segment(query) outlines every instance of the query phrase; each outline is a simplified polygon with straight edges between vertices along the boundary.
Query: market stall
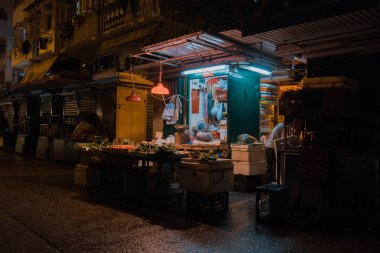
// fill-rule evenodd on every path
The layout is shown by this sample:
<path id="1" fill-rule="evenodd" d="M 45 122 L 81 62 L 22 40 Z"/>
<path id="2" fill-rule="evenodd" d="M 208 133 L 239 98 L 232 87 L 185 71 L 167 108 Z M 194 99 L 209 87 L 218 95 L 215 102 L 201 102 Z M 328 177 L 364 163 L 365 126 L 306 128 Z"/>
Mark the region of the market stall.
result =
<path id="1" fill-rule="evenodd" d="M 183 157 L 187 157 L 189 153 L 176 150 L 173 145 L 167 144 L 157 145 L 153 143 L 144 142 L 137 144 L 115 144 L 109 143 L 105 140 L 100 143 L 80 143 L 75 146 L 81 150 L 81 155 L 80 164 L 76 166 L 76 178 L 86 178 L 84 179 L 75 179 L 75 182 L 91 181 L 90 185 L 75 183 L 80 186 L 87 187 L 96 186 L 93 182 L 97 180 L 97 185 L 123 196 L 127 200 L 133 200 L 140 201 L 169 195 L 172 184 L 178 182 L 176 167 Z M 93 178 L 98 176 L 98 180 Z"/>

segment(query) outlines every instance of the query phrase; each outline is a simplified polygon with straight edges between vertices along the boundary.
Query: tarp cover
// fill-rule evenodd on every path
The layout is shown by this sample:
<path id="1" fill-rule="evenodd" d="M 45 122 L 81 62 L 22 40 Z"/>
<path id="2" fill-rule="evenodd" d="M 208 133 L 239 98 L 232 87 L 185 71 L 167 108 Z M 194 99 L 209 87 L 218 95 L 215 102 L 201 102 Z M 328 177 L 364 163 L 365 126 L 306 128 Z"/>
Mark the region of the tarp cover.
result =
<path id="1" fill-rule="evenodd" d="M 57 59 L 58 56 L 54 56 L 39 62 L 37 62 L 31 65 L 28 70 L 26 74 L 20 82 L 20 84 L 26 84 L 34 81 L 39 80 L 45 77 L 46 73 L 51 67 Z"/>

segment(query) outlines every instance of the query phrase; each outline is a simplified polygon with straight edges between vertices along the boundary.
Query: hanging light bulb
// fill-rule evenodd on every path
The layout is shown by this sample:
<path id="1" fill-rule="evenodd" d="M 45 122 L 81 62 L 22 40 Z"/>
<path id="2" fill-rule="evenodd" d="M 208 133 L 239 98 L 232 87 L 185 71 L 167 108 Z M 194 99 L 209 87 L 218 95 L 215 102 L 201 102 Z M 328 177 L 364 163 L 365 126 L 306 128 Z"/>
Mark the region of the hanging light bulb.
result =
<path id="1" fill-rule="evenodd" d="M 126 101 L 131 102 L 140 102 L 141 100 L 141 98 L 137 95 L 136 95 L 134 83 L 134 77 L 133 73 L 132 66 L 130 68 L 131 72 L 132 80 L 133 89 L 131 93 L 132 94 L 126 97 Z"/>
<path id="2" fill-rule="evenodd" d="M 159 83 L 158 81 L 157 86 L 152 88 L 151 91 L 152 94 L 167 95 L 169 94 L 169 90 L 165 87 L 164 86 L 162 82 L 162 65 L 160 62 Z"/>

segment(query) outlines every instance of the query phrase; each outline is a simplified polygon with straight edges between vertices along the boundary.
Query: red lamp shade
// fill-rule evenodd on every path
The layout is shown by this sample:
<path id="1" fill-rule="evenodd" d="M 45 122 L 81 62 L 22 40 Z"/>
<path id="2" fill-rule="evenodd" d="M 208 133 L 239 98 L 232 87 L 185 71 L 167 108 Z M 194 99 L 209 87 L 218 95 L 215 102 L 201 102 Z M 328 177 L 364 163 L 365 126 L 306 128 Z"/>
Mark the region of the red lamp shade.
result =
<path id="1" fill-rule="evenodd" d="M 131 102 L 140 102 L 141 100 L 141 98 L 140 97 L 136 95 L 135 91 L 133 90 L 131 93 L 131 95 L 126 97 L 126 101 Z"/>
<path id="2" fill-rule="evenodd" d="M 167 95 L 169 94 L 169 90 L 165 87 L 164 87 L 162 82 L 159 82 L 155 88 L 154 86 L 151 90 L 151 92 L 152 94 Z"/>

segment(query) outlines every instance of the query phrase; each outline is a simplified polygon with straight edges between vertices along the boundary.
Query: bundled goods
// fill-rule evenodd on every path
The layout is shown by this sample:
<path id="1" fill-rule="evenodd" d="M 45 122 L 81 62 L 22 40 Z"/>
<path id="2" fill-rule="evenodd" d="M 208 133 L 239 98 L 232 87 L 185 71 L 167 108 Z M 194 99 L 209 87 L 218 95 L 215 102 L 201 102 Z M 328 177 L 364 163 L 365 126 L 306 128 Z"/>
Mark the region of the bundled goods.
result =
<path id="1" fill-rule="evenodd" d="M 259 141 L 256 138 L 250 135 L 246 134 L 240 134 L 237 138 L 237 143 L 240 144 L 251 144 L 256 143 Z"/>
<path id="2" fill-rule="evenodd" d="M 145 142 L 141 143 L 136 149 L 137 152 L 152 154 L 173 154 L 177 153 L 177 149 L 171 144 L 165 144 L 159 145 L 151 143 Z"/>
<path id="3" fill-rule="evenodd" d="M 140 144 L 136 149 L 137 152 L 146 153 L 156 153 L 158 149 L 158 145 L 146 142 L 144 142 Z"/>
<path id="4" fill-rule="evenodd" d="M 210 151 L 206 153 L 202 153 L 199 155 L 199 159 L 202 160 L 214 161 L 217 160 L 218 156 L 215 152 L 214 150 L 210 150 Z"/>
<path id="5" fill-rule="evenodd" d="M 263 83 L 260 83 L 260 97 L 261 101 L 270 102 L 277 102 L 278 94 L 278 89 L 275 85 Z"/>
<path id="6" fill-rule="evenodd" d="M 157 154 L 173 154 L 177 153 L 177 149 L 173 146 L 175 145 L 169 144 L 163 144 L 160 146 L 158 146 L 156 153 Z"/>

